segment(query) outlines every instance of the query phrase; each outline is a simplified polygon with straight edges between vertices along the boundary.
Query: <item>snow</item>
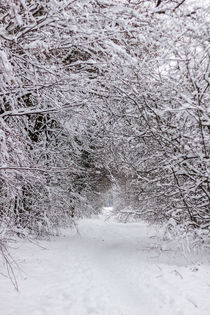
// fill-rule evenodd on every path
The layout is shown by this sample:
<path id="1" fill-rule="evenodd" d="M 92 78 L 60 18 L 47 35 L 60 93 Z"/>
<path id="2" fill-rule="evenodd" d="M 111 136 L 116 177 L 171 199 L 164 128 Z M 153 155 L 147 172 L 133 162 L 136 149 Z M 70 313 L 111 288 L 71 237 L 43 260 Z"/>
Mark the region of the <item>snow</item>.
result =
<path id="1" fill-rule="evenodd" d="M 79 233 L 75 230 L 65 232 L 65 236 L 59 237 L 49 241 L 39 241 L 37 245 L 23 240 L 15 244 L 16 249 L 12 249 L 12 253 L 19 266 L 19 270 L 16 270 L 17 279 L 19 284 L 19 292 L 15 291 L 9 279 L 0 275 L 0 315 L 89 315 L 188 315 L 205 315 L 210 314 L 210 267 L 207 260 L 196 257 L 186 258 L 179 252 L 159 250 L 154 236 L 154 229 L 142 222 L 125 224 L 116 222 L 112 220 L 107 220 L 106 212 L 100 216 L 82 220 L 78 223 Z"/>

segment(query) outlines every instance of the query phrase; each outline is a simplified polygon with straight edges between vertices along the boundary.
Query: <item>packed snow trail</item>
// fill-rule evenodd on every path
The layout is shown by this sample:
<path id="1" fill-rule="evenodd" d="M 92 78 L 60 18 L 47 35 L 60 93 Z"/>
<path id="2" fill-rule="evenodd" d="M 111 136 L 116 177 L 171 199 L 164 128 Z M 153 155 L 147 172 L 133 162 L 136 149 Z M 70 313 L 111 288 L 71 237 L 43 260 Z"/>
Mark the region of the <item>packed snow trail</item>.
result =
<path id="1" fill-rule="evenodd" d="M 14 250 L 13 254 L 22 270 L 16 271 L 19 285 L 19 292 L 15 291 L 7 278 L 0 276 L 0 315 L 147 315 L 210 315 L 210 266 L 206 264 L 191 264 L 180 254 L 158 250 L 151 229 L 143 223 L 130 223 L 124 224 L 107 221 L 103 215 L 99 217 L 80 221 L 79 226 L 80 235 L 73 230 L 67 235 L 51 241 L 40 241 L 38 246 L 25 241 L 18 243 L 19 247 Z"/>

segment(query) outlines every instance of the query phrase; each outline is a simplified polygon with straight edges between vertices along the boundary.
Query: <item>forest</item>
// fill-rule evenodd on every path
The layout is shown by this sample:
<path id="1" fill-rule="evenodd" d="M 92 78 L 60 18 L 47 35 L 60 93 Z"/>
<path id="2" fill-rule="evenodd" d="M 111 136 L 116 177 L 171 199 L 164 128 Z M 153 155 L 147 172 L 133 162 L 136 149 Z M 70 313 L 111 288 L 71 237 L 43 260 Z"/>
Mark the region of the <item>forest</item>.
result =
<path id="1" fill-rule="evenodd" d="M 43 238 L 60 234 L 60 229 L 73 226 L 77 220 L 100 212 L 110 194 L 114 201 L 113 212 L 121 221 L 141 219 L 151 224 L 166 225 L 172 233 L 189 233 L 197 245 L 209 244 L 210 208 L 209 153 L 210 149 L 209 80 L 209 11 L 202 1 L 160 0 L 133 0 L 129 1 L 89 0 L 0 0 L 0 253 L 7 263 L 9 258 L 8 243 L 12 239 L 28 237 Z"/>

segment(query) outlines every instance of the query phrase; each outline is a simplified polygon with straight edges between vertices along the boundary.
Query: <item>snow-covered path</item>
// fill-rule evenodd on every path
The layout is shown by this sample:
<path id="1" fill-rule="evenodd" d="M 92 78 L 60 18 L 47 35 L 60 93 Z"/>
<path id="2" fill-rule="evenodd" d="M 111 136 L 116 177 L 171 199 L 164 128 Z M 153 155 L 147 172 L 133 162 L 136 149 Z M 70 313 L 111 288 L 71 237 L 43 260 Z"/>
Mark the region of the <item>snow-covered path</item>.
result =
<path id="1" fill-rule="evenodd" d="M 6 278 L 0 276 L 0 315 L 119 315 L 210 315 L 210 266 L 206 264 L 187 264 L 186 259 L 177 253 L 161 252 L 155 248 L 155 240 L 151 237 L 153 233 L 149 227 L 142 223 L 133 223 L 123 224 L 106 221 L 103 215 L 97 218 L 82 220 L 79 224 L 80 235 L 72 231 L 64 237 L 60 237 L 52 241 L 42 241 L 38 243 L 43 247 L 33 245 L 28 242 L 21 242 L 18 249 L 13 252 L 21 268 L 18 274 L 19 288 L 20 292 L 16 292 Z"/>

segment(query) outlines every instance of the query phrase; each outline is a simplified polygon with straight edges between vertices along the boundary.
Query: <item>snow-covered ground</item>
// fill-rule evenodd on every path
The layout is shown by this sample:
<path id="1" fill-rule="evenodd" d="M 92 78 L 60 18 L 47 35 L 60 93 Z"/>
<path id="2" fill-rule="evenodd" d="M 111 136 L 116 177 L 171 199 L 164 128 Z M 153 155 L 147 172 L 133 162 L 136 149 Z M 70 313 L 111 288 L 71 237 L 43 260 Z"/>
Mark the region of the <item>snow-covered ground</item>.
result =
<path id="1" fill-rule="evenodd" d="M 134 315 L 210 315 L 210 263 L 203 258 L 184 258 L 181 252 L 162 250 L 157 248 L 153 229 L 142 223 L 131 223 L 123 224 L 107 220 L 105 214 L 95 218 L 86 219 L 79 222 L 80 235 L 74 231 L 69 231 L 66 235 L 50 241 L 39 241 L 39 247 L 27 241 L 22 241 L 15 245 L 17 248 L 12 252 L 21 269 L 16 271 L 17 278 L 19 285 L 19 292 L 15 291 L 8 278 L 0 276 L 0 315 Z"/>

